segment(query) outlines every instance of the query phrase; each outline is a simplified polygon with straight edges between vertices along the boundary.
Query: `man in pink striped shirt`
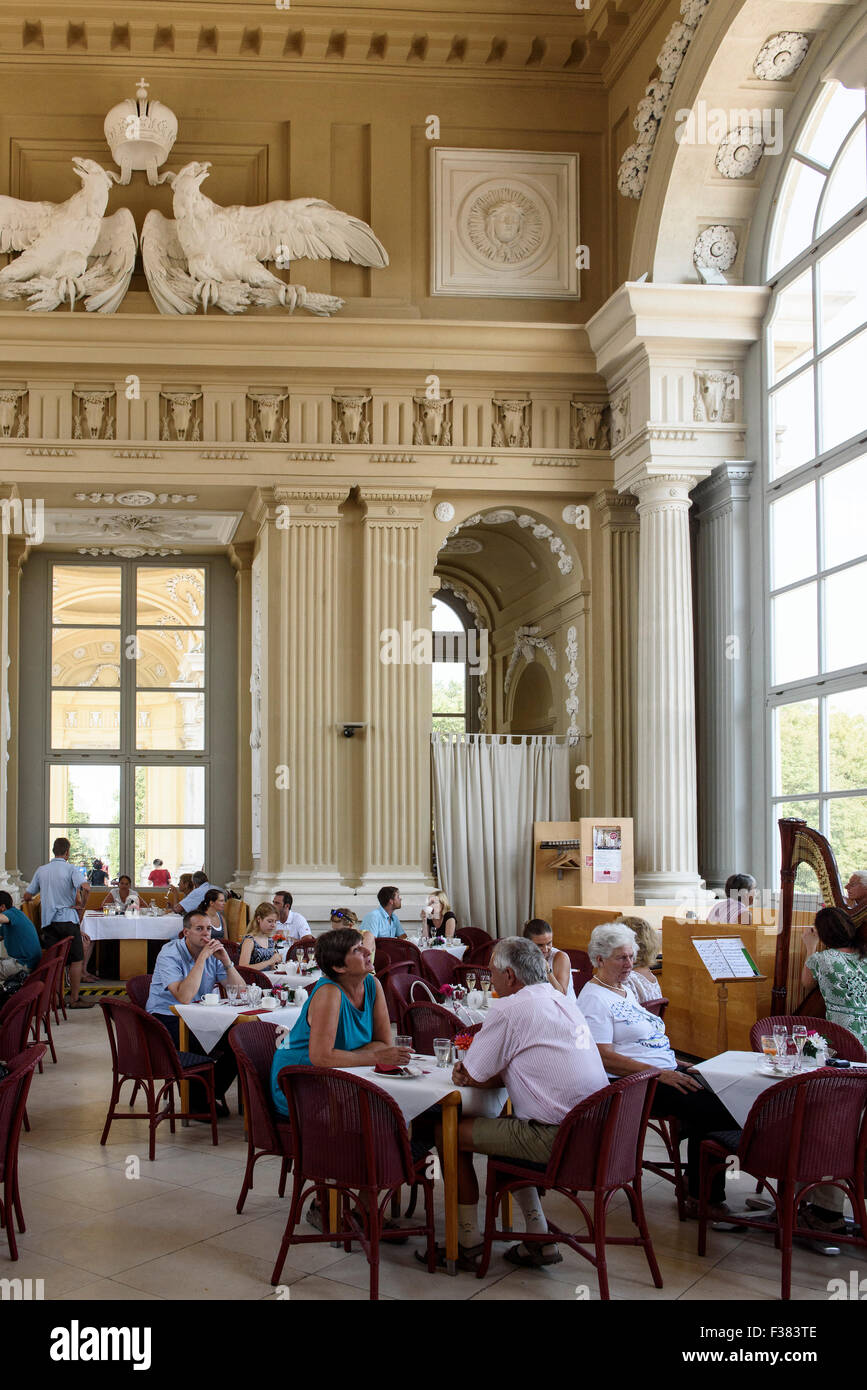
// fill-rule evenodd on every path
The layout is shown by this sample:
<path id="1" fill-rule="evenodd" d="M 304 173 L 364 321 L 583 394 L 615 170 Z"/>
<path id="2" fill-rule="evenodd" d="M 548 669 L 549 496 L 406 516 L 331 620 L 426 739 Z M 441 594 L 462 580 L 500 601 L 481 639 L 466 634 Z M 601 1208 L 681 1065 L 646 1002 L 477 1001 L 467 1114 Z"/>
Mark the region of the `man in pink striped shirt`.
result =
<path id="1" fill-rule="evenodd" d="M 473 1153 L 495 1154 L 546 1165 L 561 1122 L 574 1106 L 609 1083 L 596 1045 L 577 1005 L 549 984 L 547 961 L 533 941 L 515 937 L 499 941 L 491 958 L 492 985 L 497 994 L 481 1031 L 475 1037 L 463 1063 L 456 1066 L 453 1078 L 457 1084 L 489 1088 L 506 1086 L 514 1110 L 511 1117 L 464 1119 L 460 1122 L 458 1183 L 460 1268 L 472 1268 L 483 1247 L 477 1223 L 478 1186 L 473 1164 Z M 559 1263 L 562 1259 L 555 1244 L 511 1247 L 504 1258 L 524 1268 Z M 528 1231 L 545 1232 L 548 1228 L 535 1187 L 515 1193 Z"/>

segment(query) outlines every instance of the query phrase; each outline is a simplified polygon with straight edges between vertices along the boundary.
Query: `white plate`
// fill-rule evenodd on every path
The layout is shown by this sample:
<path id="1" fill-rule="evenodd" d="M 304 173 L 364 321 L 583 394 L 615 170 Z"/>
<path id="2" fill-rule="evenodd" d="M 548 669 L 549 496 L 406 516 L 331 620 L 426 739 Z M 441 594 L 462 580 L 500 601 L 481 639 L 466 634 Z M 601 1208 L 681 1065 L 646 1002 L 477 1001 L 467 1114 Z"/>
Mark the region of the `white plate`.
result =
<path id="1" fill-rule="evenodd" d="M 793 1074 L 790 1070 L 782 1071 L 765 1063 L 761 1063 L 757 1069 L 758 1074 L 769 1077 L 773 1077 L 777 1079 L 782 1079 L 790 1076 Z"/>
<path id="2" fill-rule="evenodd" d="M 418 1079 L 424 1074 L 422 1070 L 418 1068 L 410 1066 L 406 1066 L 398 1071 L 390 1072 L 387 1074 L 378 1073 L 373 1069 L 375 1078 L 384 1077 L 384 1079 Z"/>

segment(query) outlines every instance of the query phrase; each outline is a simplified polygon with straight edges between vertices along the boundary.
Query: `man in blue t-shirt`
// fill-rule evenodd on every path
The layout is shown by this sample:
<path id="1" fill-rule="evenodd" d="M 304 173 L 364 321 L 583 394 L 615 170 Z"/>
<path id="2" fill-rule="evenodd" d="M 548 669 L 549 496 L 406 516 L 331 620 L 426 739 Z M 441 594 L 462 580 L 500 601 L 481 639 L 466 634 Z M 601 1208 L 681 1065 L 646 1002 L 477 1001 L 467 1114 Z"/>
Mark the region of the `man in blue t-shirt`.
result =
<path id="1" fill-rule="evenodd" d="M 366 914 L 360 925 L 363 944 L 373 957 L 375 953 L 375 938 L 392 938 L 407 939 L 396 911 L 401 905 L 401 896 L 398 888 L 393 886 L 385 886 L 378 891 L 379 907 Z"/>
<path id="2" fill-rule="evenodd" d="M 6 960 L 0 960 L 0 978 L 16 973 L 23 969 L 29 973 L 40 964 L 42 952 L 35 926 L 21 910 L 14 907 L 11 895 L 4 891 L 0 891 L 0 941 L 3 941 L 7 955 Z M 17 964 L 18 970 L 11 969 L 10 961 Z"/>

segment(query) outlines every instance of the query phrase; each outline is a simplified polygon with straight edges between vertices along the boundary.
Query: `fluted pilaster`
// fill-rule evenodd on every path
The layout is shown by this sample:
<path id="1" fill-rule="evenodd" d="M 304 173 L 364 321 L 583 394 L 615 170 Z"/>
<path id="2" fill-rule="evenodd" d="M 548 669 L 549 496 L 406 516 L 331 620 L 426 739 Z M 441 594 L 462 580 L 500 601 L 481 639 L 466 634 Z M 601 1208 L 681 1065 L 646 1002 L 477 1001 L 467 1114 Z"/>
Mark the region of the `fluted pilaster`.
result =
<path id="1" fill-rule="evenodd" d="M 636 694 L 639 566 L 639 520 L 633 495 L 606 489 L 594 498 L 599 534 L 599 561 L 594 617 L 600 628 L 601 680 L 597 686 L 598 698 L 597 708 L 605 711 L 605 717 L 594 722 L 594 742 L 598 751 L 594 763 L 595 782 L 591 799 L 595 815 L 633 816 L 633 793 L 636 734 Z"/>
<path id="2" fill-rule="evenodd" d="M 699 780 L 698 833 L 700 865 L 709 887 L 721 887 L 732 872 L 753 872 L 749 797 L 740 805 L 737 796 L 747 794 L 748 780 L 738 772 L 743 767 L 742 751 L 749 746 L 749 577 L 748 502 L 753 464 L 746 462 L 721 464 L 692 494 L 696 527 L 696 664 L 698 687 L 702 693 L 697 719 Z"/>
<path id="3" fill-rule="evenodd" d="M 430 628 L 430 577 L 423 562 L 428 551 L 422 542 L 430 491 L 360 488 L 359 499 L 363 507 L 363 656 L 365 717 L 364 788 L 365 824 L 363 843 L 363 878 L 372 885 L 393 872 L 400 886 L 411 888 L 430 881 L 430 750 L 431 666 L 408 660 L 382 663 L 384 633 Z"/>
<path id="4" fill-rule="evenodd" d="M 640 523 L 638 660 L 637 665 L 637 744 L 635 806 L 636 895 L 660 898 L 699 887 L 697 860 L 695 714 L 691 563 L 689 536 L 689 492 L 696 480 L 678 473 L 633 479 L 629 486 L 637 494 Z"/>

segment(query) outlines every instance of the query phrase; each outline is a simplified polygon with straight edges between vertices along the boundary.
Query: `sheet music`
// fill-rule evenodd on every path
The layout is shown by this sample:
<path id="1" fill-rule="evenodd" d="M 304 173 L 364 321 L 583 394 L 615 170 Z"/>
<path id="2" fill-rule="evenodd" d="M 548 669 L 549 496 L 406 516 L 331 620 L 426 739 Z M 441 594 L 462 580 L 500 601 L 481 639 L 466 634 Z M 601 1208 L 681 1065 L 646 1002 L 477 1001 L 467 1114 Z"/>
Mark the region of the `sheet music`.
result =
<path id="1" fill-rule="evenodd" d="M 692 942 L 713 980 L 725 978 L 754 978 L 759 972 L 747 954 L 743 941 L 738 937 L 722 937 L 709 939 L 692 938 Z"/>

